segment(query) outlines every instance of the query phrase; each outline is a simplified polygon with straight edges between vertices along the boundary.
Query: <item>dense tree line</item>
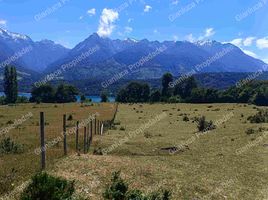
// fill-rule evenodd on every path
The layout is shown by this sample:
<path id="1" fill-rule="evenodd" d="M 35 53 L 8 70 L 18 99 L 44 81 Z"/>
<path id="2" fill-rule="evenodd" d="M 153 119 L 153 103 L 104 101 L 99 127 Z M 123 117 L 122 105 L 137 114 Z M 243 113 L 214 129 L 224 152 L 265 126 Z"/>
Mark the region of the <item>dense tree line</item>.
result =
<path id="1" fill-rule="evenodd" d="M 141 102 L 156 102 L 179 103 L 251 103 L 262 106 L 268 106 L 268 81 L 252 81 L 243 85 L 238 87 L 234 86 L 226 90 L 218 90 L 209 88 L 205 88 L 199 87 L 197 82 L 194 77 L 190 77 L 183 80 L 179 83 L 175 84 L 169 84 L 173 82 L 173 76 L 169 73 L 165 73 L 162 78 L 162 89 L 151 89 L 148 84 L 144 83 L 134 82 L 129 83 L 126 87 L 122 88 L 118 93 L 116 101 L 125 103 L 130 102 L 134 103 Z"/>
<path id="2" fill-rule="evenodd" d="M 61 103 L 76 102 L 77 100 L 76 95 L 80 94 L 79 93 L 77 89 L 74 86 L 66 84 L 61 84 L 57 86 L 57 88 L 54 87 L 48 84 L 46 84 L 39 87 L 35 87 L 32 89 L 30 101 L 33 102 L 53 103 Z"/>

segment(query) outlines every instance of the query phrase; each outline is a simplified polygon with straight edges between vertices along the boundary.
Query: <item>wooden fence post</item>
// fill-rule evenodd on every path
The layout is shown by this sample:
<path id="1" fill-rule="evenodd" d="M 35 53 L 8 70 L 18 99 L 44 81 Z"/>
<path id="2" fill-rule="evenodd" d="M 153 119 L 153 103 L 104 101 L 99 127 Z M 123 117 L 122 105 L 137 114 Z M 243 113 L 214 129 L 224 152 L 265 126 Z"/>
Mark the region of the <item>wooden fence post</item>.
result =
<path id="1" fill-rule="evenodd" d="M 97 133 L 97 128 L 96 130 L 97 126 L 97 119 L 95 117 L 94 122 L 94 128 L 95 132 L 94 130 L 95 136 Z"/>
<path id="2" fill-rule="evenodd" d="M 93 122 L 91 119 L 90 124 L 90 144 L 92 144 L 93 134 Z"/>
<path id="3" fill-rule="evenodd" d="M 77 121 L 76 126 L 76 150 L 78 153 L 79 149 L 79 121 Z"/>
<path id="4" fill-rule="evenodd" d="M 103 135 L 104 129 L 104 122 L 101 122 L 101 135 Z"/>
<path id="5" fill-rule="evenodd" d="M 66 127 L 66 114 L 64 114 L 63 117 L 63 128 L 64 142 L 63 140 L 64 144 L 64 155 L 67 155 L 67 142 Z"/>
<path id="6" fill-rule="evenodd" d="M 89 152 L 90 138 L 90 133 L 89 122 L 87 125 L 87 152 Z"/>
<path id="7" fill-rule="evenodd" d="M 86 141 L 87 143 L 86 138 L 87 140 L 86 136 L 87 132 L 86 134 L 86 125 L 84 128 L 84 154 L 86 154 L 86 147 L 87 149 Z"/>
<path id="8" fill-rule="evenodd" d="M 100 134 L 100 121 L 98 119 L 97 124 L 97 129 L 98 131 L 97 130 L 99 136 Z"/>
<path id="9" fill-rule="evenodd" d="M 41 150 L 41 169 L 44 170 L 45 170 L 46 164 L 46 156 L 45 141 L 45 133 L 44 126 L 45 128 L 44 112 L 40 112 L 40 134 Z"/>

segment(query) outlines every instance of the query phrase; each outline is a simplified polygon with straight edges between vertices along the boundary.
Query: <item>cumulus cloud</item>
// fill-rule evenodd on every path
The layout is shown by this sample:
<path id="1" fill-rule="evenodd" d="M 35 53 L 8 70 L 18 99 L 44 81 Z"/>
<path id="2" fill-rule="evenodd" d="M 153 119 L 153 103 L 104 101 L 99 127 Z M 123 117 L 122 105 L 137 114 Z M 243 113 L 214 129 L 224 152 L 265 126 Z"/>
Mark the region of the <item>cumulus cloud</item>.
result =
<path id="1" fill-rule="evenodd" d="M 263 37 L 265 38 L 258 39 L 256 42 L 256 44 L 259 49 L 263 49 L 268 48 L 268 37 Z"/>
<path id="2" fill-rule="evenodd" d="M 229 42 L 232 44 L 236 46 L 241 47 L 243 43 L 243 39 L 242 38 L 239 38 L 235 39 Z"/>
<path id="3" fill-rule="evenodd" d="M 94 8 L 90 9 L 87 11 L 88 16 L 89 15 L 92 16 L 96 14 L 96 9 Z"/>
<path id="4" fill-rule="evenodd" d="M 248 37 L 243 41 L 243 45 L 246 46 L 251 46 L 252 44 L 255 39 L 255 37 Z"/>
<path id="5" fill-rule="evenodd" d="M 144 12 L 148 12 L 153 8 L 149 5 L 146 5 L 144 9 Z"/>
<path id="6" fill-rule="evenodd" d="M 6 26 L 7 22 L 6 20 L 0 19 L 0 25 L 5 26 Z"/>
<path id="7" fill-rule="evenodd" d="M 103 37 L 107 37 L 111 35 L 115 27 L 114 23 L 119 17 L 119 13 L 111 9 L 110 9 L 104 8 L 106 9 L 103 9 L 101 17 L 100 17 L 98 30 L 97 32 L 99 36 Z"/>

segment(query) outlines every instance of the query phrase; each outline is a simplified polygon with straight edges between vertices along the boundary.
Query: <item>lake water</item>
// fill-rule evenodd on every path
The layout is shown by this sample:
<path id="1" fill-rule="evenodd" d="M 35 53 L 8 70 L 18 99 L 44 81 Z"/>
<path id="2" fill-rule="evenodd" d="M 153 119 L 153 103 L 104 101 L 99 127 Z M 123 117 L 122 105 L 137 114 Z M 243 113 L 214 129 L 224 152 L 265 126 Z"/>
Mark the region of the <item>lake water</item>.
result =
<path id="1" fill-rule="evenodd" d="M 86 98 L 88 98 L 92 99 L 92 102 L 97 103 L 99 103 L 101 100 L 100 96 L 86 96 Z M 31 97 L 31 94 L 29 93 L 19 93 L 19 96 L 21 96 L 29 98 Z M 115 102 L 115 98 L 113 97 L 109 97 L 109 101 L 111 102 Z M 77 102 L 80 102 L 80 96 L 77 96 Z M 0 96 L 4 96 L 4 93 L 2 92 L 0 92 Z"/>

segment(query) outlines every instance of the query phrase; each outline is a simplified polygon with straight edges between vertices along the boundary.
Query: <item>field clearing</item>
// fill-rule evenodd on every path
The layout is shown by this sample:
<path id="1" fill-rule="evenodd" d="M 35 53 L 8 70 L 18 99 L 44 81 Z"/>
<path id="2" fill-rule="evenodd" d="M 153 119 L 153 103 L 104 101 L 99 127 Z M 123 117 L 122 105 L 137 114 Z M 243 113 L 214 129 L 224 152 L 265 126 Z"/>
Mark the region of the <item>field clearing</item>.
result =
<path id="1" fill-rule="evenodd" d="M 173 199 L 183 200 L 212 199 L 253 200 L 268 199 L 268 158 L 267 137 L 263 137 L 266 132 L 247 135 L 245 131 L 249 128 L 257 129 L 261 127 L 267 130 L 268 124 L 252 124 L 246 121 L 248 116 L 257 113 L 256 107 L 251 105 L 237 104 L 156 104 L 152 105 L 143 104 L 124 105 L 120 104 L 116 120 L 116 130 L 111 130 L 104 136 L 96 136 L 93 142 L 93 148 L 101 147 L 105 151 L 129 134 L 138 129 L 144 124 L 162 113 L 166 113 L 162 119 L 144 129 L 133 137 L 123 142 L 106 155 L 83 155 L 79 156 L 73 155 L 57 162 L 51 173 L 72 180 L 76 180 L 77 193 L 92 199 L 100 199 L 105 186 L 110 179 L 112 172 L 120 170 L 123 176 L 130 184 L 130 188 L 137 188 L 147 192 L 162 188 L 169 188 L 173 194 Z M 189 141 L 197 133 L 196 123 L 192 120 L 203 115 L 209 120 L 216 121 L 222 119 L 226 116 L 232 116 L 226 122 L 219 124 L 217 128 L 204 135 Z M 187 142 L 186 148 L 173 154 L 160 148 L 174 147 Z M 238 150 L 253 142 L 257 142 L 240 154 L 237 154 Z M 190 121 L 183 121 L 184 113 L 189 117 Z"/>
<path id="2" fill-rule="evenodd" d="M 69 128 L 75 127 L 76 121 L 82 121 L 91 118 L 93 114 L 99 113 L 98 120 L 111 120 L 113 116 L 115 108 L 115 104 L 97 104 L 83 105 L 76 103 L 71 104 L 28 104 L 12 106 L 0 106 L 0 129 L 8 127 L 13 123 L 29 113 L 29 112 L 33 115 L 16 128 L 10 130 L 6 135 L 11 137 L 15 142 L 23 145 L 24 152 L 21 154 L 6 154 L 0 155 L 0 195 L 5 193 L 13 189 L 22 182 L 29 179 L 34 173 L 40 170 L 40 155 L 35 154 L 34 150 L 40 147 L 39 114 L 42 110 L 45 114 L 45 137 L 47 142 L 51 141 L 61 135 L 63 128 L 63 114 L 67 114 L 67 119 L 71 114 L 73 119 L 67 121 L 67 132 Z M 46 157 L 47 161 L 47 169 L 52 167 L 56 160 L 63 158 L 63 144 L 61 143 L 50 148 L 48 148 Z M 68 154 L 74 154 L 75 150 L 75 135 L 67 136 Z M 80 148 L 82 145 L 82 136 L 83 127 L 80 130 Z M 5 136 L 1 133 L 0 137 L 1 141 Z"/>

